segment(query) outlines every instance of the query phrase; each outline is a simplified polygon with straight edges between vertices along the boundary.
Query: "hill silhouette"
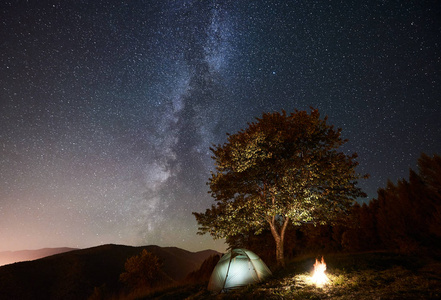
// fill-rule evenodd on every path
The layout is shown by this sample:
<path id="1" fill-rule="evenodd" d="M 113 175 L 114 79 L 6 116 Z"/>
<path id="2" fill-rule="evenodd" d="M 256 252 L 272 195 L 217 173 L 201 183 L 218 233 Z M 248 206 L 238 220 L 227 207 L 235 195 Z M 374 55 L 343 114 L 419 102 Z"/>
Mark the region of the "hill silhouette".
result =
<path id="1" fill-rule="evenodd" d="M 174 247 L 145 246 L 135 247 L 109 244 L 80 250 L 76 250 L 55 255 L 36 260 L 11 264 L 0 267 L 0 299 L 87 299 L 93 292 L 95 287 L 104 287 L 113 291 L 118 291 L 122 286 L 119 280 L 119 276 L 124 270 L 124 264 L 127 258 L 138 254 L 144 249 L 156 255 L 161 260 L 163 272 L 171 279 L 177 281 L 182 280 L 189 273 L 199 268 L 204 260 L 217 252 L 213 250 L 208 250 L 197 252 L 192 252 Z"/>
<path id="2" fill-rule="evenodd" d="M 17 262 L 34 260 L 53 255 L 57 254 L 71 251 L 79 249 L 77 248 L 70 248 L 64 247 L 62 248 L 46 248 L 35 250 L 8 251 L 0 252 L 0 266 L 1 266 Z"/>

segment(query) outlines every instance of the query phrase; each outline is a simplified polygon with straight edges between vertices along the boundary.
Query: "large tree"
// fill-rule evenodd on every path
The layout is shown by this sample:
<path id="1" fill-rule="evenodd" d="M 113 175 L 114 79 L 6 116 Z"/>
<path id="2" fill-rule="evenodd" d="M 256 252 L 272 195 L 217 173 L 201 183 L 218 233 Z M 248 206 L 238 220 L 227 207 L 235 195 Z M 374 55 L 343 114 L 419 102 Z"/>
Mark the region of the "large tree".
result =
<path id="1" fill-rule="evenodd" d="M 341 136 L 341 130 L 327 124 L 327 117 L 321 119 L 317 109 L 311 109 L 311 112 L 299 111 L 287 115 L 285 111 L 265 114 L 255 122 L 249 124 L 246 129 L 228 136 L 226 144 L 210 147 L 215 161 L 215 170 L 209 179 L 208 185 L 216 203 L 204 213 L 193 213 L 199 225 L 199 234 L 209 233 L 215 238 L 225 238 L 252 230 L 257 234 L 269 227 L 276 244 L 276 257 L 278 265 L 284 266 L 284 253 L 283 248 L 286 229 L 290 221 L 297 226 L 303 222 L 314 222 L 323 223 L 332 220 L 335 215 L 346 211 L 357 197 L 365 195 L 357 186 L 357 181 L 361 176 L 355 172 L 357 154 L 347 155 L 336 150 L 346 142 Z"/>

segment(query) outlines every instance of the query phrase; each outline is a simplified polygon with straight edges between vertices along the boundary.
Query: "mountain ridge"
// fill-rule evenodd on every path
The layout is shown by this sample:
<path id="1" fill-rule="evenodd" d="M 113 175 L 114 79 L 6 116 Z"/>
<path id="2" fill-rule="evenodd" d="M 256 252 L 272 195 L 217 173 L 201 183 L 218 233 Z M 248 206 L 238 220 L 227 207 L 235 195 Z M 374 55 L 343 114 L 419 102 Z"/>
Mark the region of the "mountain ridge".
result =
<path id="1" fill-rule="evenodd" d="M 156 255 L 162 264 L 162 271 L 175 281 L 183 280 L 189 273 L 196 270 L 206 258 L 219 252 L 212 250 L 204 250 L 196 252 L 192 252 L 175 247 L 162 247 L 154 245 L 134 247 L 122 245 L 108 244 L 89 248 L 74 250 L 57 254 L 31 261 L 19 262 L 0 267 L 0 299 L 87 299 L 97 287 L 117 291 L 124 288 L 118 277 L 124 270 L 124 265 L 127 258 L 137 255 L 144 249 Z"/>
<path id="2" fill-rule="evenodd" d="M 79 248 L 61 247 L 55 247 L 53 248 L 44 248 L 32 250 L 5 251 L 0 251 L 0 267 L 4 265 L 11 264 L 18 262 L 26 261 L 30 261 L 57 254 L 71 251 L 75 250 L 79 250 Z"/>

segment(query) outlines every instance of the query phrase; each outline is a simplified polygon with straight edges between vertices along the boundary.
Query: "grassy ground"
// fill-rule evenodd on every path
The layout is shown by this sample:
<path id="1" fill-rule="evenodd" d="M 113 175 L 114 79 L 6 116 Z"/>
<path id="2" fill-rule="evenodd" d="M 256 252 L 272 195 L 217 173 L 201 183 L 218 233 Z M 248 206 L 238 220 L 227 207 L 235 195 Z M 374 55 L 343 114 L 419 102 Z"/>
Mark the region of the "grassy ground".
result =
<path id="1" fill-rule="evenodd" d="M 286 269 L 274 272 L 274 276 L 265 282 L 253 285 L 226 294 L 213 295 L 205 289 L 206 285 L 187 285 L 177 286 L 152 293 L 137 299 L 191 299 L 195 300 L 206 299 L 342 299 L 441 299 L 441 261 L 426 257 L 408 256 L 390 253 L 365 253 L 361 254 L 340 254 L 324 256 L 327 264 L 327 274 L 332 283 L 322 287 L 317 287 L 309 280 L 315 259 L 311 257 L 298 258 L 288 263 Z"/>

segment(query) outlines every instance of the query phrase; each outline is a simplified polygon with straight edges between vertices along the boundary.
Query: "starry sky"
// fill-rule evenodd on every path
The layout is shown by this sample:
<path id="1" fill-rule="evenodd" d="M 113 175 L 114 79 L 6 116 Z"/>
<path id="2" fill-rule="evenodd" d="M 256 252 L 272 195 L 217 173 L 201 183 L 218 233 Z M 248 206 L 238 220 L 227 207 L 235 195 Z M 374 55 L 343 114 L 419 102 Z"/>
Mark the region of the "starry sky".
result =
<path id="1" fill-rule="evenodd" d="M 3 1 L 0 5 L 0 251 L 63 246 L 85 248 L 107 243 L 141 245 L 175 246 L 194 251 L 210 248 L 220 250 L 226 249 L 223 242 L 196 235 L 197 227 L 192 211 L 202 212 L 213 203 L 206 184 L 213 166 L 209 146 L 226 142 L 226 132 L 235 133 L 264 112 L 306 110 L 312 105 L 329 118 L 329 123 L 343 129 L 343 136 L 350 141 L 341 149 L 347 153 L 358 152 L 359 173 L 368 173 L 372 176 L 358 184 L 369 196 L 363 202 L 375 197 L 377 189 L 408 175 L 409 168 L 416 169 L 418 156 L 423 152 L 430 155 L 441 152 L 441 6 L 439 1 L 410 0 L 370 1 L 272 1 L 268 0 L 244 1 L 161 0 L 139 1 L 93 0 L 95 1 Z"/>

